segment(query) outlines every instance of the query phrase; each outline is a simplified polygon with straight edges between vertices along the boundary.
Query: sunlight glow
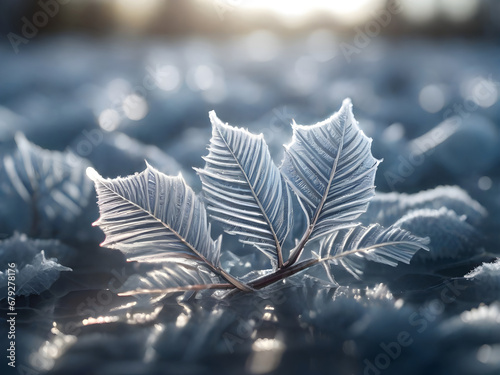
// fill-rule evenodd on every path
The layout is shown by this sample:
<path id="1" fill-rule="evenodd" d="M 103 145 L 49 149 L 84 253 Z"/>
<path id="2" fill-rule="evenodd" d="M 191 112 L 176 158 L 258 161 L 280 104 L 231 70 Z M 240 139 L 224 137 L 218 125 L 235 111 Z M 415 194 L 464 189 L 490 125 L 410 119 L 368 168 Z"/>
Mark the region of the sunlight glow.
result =
<path id="1" fill-rule="evenodd" d="M 376 0 L 352 0 L 348 1 L 340 0 L 311 0 L 307 1 L 299 0 L 254 0 L 242 3 L 241 8 L 249 9 L 253 9 L 261 11 L 270 11 L 280 16 L 288 21 L 292 18 L 296 21 L 302 20 L 314 14 L 327 12 L 332 15 L 347 23 L 354 23 L 369 17 L 371 12 L 380 8 L 383 2 Z"/>
<path id="2" fill-rule="evenodd" d="M 286 347 L 280 338 L 276 338 L 272 339 L 268 338 L 258 338 L 252 345 L 252 353 L 248 359 L 246 366 L 249 373 L 256 374 L 263 374 L 271 372 L 278 367 L 281 361 L 283 353 Z"/>
<path id="3" fill-rule="evenodd" d="M 67 335 L 57 329 L 57 323 L 53 321 L 53 327 L 50 331 L 52 335 L 39 347 L 38 351 L 33 352 L 29 357 L 29 365 L 37 371 L 32 371 L 31 373 L 45 372 L 51 370 L 54 366 L 57 359 L 72 345 L 77 341 L 77 337 L 73 335 Z"/>
<path id="4" fill-rule="evenodd" d="M 85 326 L 91 325 L 102 324 L 106 324 L 119 321 L 119 318 L 115 316 L 100 316 L 96 318 L 90 317 L 87 318 L 82 320 L 82 324 Z"/>
<path id="5" fill-rule="evenodd" d="M 353 13 L 358 12 L 371 3 L 373 3 L 373 0 L 353 0 L 349 1 L 329 0 L 311 0 L 307 1 L 299 0 L 275 0 L 271 1 L 265 0 L 254 0 L 244 5 L 250 8 L 256 8 L 270 10 L 286 16 L 300 16 L 306 13 L 317 11 L 328 11 L 338 15 L 349 15 Z"/>
<path id="6" fill-rule="evenodd" d="M 151 20 L 155 15 L 163 2 L 162 0 L 143 0 L 139 1 L 135 0 L 114 0 L 112 4 L 113 6 L 113 11 L 119 22 L 128 27 L 137 28 L 141 28 L 147 26 Z"/>
<path id="7" fill-rule="evenodd" d="M 480 326 L 487 326 L 488 323 L 493 323 L 497 324 L 500 323 L 500 303 L 493 303 L 492 305 L 488 306 L 482 304 L 478 307 L 472 309 L 468 311 L 464 311 L 460 316 L 462 322 L 470 324 L 476 324 Z"/>
<path id="8" fill-rule="evenodd" d="M 185 326 L 188 322 L 189 320 L 189 316 L 185 314 L 182 314 L 178 315 L 178 316 L 175 324 L 177 328 L 181 328 Z"/>
<path id="9" fill-rule="evenodd" d="M 144 312 L 132 313 L 128 312 L 126 315 L 128 325 L 129 324 L 142 324 L 150 322 L 155 320 L 162 309 L 163 307 L 161 306 L 157 306 L 153 311 L 149 312 Z"/>

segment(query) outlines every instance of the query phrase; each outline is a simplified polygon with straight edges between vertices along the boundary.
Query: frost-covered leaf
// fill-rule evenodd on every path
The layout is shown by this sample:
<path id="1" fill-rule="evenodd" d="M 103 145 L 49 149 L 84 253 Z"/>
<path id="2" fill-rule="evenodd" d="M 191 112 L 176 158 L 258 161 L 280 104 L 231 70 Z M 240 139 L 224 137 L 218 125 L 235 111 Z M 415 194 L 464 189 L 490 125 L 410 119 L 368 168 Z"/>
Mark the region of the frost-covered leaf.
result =
<path id="1" fill-rule="evenodd" d="M 36 254 L 32 260 L 21 268 L 16 270 L 16 277 L 15 281 L 16 289 L 16 295 L 25 296 L 33 294 L 39 294 L 50 288 L 53 283 L 59 278 L 59 273 L 62 271 L 72 271 L 72 269 L 59 264 L 55 258 L 46 259 L 43 249 L 40 253 Z M 3 289 L 7 290 L 7 272 L 0 272 L 0 281 Z M 2 293 L 2 296 L 6 296 L 8 293 Z"/>
<path id="2" fill-rule="evenodd" d="M 252 244 L 272 259 L 275 264 L 281 266 L 283 262 L 282 255 L 282 246 L 292 225 L 293 211 L 291 195 L 285 182 L 279 170 L 272 161 L 268 148 L 262 135 L 254 135 L 244 129 L 232 127 L 223 123 L 211 111 L 210 116 L 213 128 L 208 157 L 204 158 L 206 162 L 204 169 L 197 169 L 203 184 L 203 192 L 212 218 L 221 222 L 227 233 L 240 235 L 243 243 Z"/>
<path id="3" fill-rule="evenodd" d="M 392 227 L 385 229 L 376 224 L 363 228 L 355 221 L 366 209 L 374 193 L 374 178 L 379 161 L 371 155 L 371 141 L 359 128 L 353 117 L 350 100 L 345 100 L 339 112 L 323 122 L 310 126 L 293 125 L 294 134 L 292 142 L 286 147 L 286 155 L 280 171 L 273 163 L 262 135 L 256 136 L 245 130 L 224 124 L 211 112 L 212 135 L 205 167 L 197 169 L 211 216 L 222 223 L 228 233 L 241 236 L 243 242 L 254 246 L 270 258 L 274 266 L 274 270 L 262 270 L 254 263 L 227 260 L 226 266 L 237 273 L 237 279 L 222 269 L 220 258 L 221 239 L 213 242 L 204 206 L 181 177 L 171 177 L 164 175 L 148 165 L 144 172 L 124 178 L 104 179 L 93 169 L 88 168 L 88 175 L 95 182 L 101 216 L 95 224 L 100 226 L 106 234 L 105 246 L 122 250 L 129 260 L 156 262 L 175 261 L 180 271 L 169 274 L 167 268 L 136 279 L 134 284 L 172 288 L 176 291 L 211 289 L 238 289 L 246 291 L 264 288 L 319 263 L 340 261 L 349 272 L 357 276 L 361 275 L 364 258 L 393 266 L 400 262 L 408 263 L 418 249 L 427 247 L 427 240 L 412 235 L 406 231 Z M 307 228 L 285 262 L 283 258 L 282 248 L 293 225 L 293 200 L 288 185 L 295 191 L 307 217 Z M 319 256 L 297 262 L 306 245 L 318 238 L 323 239 Z M 199 274 L 200 267 L 206 267 L 220 278 L 217 282 L 209 281 Z M 196 268 L 181 266 L 180 261 L 197 263 Z"/>
<path id="4" fill-rule="evenodd" d="M 144 261 L 163 261 L 166 257 L 191 258 L 209 262 L 216 268 L 219 260 L 219 244 L 211 238 L 210 231 L 203 205 L 192 190 L 185 183 L 182 176 L 172 177 L 164 175 L 148 165 L 144 172 L 126 178 L 104 179 L 93 169 L 88 169 L 88 175 L 95 183 L 98 196 L 98 201 L 101 217 L 95 222 L 104 232 L 107 238 L 101 246 L 122 250 L 129 260 Z"/>
<path id="5" fill-rule="evenodd" d="M 0 227 L 11 232 L 20 231 L 39 237 L 70 237 L 75 236 L 75 222 L 80 217 L 90 201 L 93 189 L 92 184 L 85 176 L 85 170 L 88 166 L 87 162 L 72 153 L 64 153 L 45 150 L 29 142 L 22 134 L 18 133 L 16 137 L 16 147 L 0 156 Z"/>
<path id="6" fill-rule="evenodd" d="M 76 255 L 76 250 L 63 244 L 59 240 L 32 239 L 24 234 L 16 233 L 13 236 L 7 239 L 0 241 L 0 264 L 5 264 L 15 262 L 20 269 L 30 262 L 31 262 L 34 257 L 43 250 L 48 258 L 56 258 L 64 264 Z"/>
<path id="7" fill-rule="evenodd" d="M 357 225 L 354 221 L 365 211 L 371 198 L 374 194 L 374 182 L 376 170 L 379 162 L 371 154 L 371 139 L 366 137 L 359 127 L 352 113 L 352 105 L 349 99 L 345 99 L 340 110 L 327 120 L 311 126 L 305 126 L 293 124 L 293 138 L 291 143 L 286 146 L 284 159 L 281 170 L 290 185 L 297 194 L 306 213 L 312 230 L 309 240 L 344 228 L 348 228 Z"/>
<path id="8" fill-rule="evenodd" d="M 24 268 L 20 270 L 18 275 L 16 278 L 16 285 L 19 290 L 18 293 L 20 295 L 39 294 L 43 291 L 49 289 L 52 284 L 58 279 L 60 271 L 72 271 L 72 269 L 61 265 L 58 263 L 56 258 L 46 259 L 43 249 L 41 253 L 36 255 L 31 263 L 26 265 Z"/>
<path id="9" fill-rule="evenodd" d="M 118 249 L 124 252 L 129 260 L 156 262 L 168 261 L 170 257 L 194 260 L 219 273 L 220 240 L 215 241 L 211 238 L 210 229 L 203 204 L 190 187 L 186 185 L 181 175 L 174 177 L 167 176 L 148 165 L 144 172 L 126 178 L 104 179 L 92 167 L 87 170 L 88 175 L 95 183 L 98 196 L 98 203 L 101 215 L 96 224 L 106 233 L 106 239 L 102 246 Z"/>
<path id="10" fill-rule="evenodd" d="M 396 266 L 398 262 L 409 263 L 415 253 L 420 249 L 428 249 L 429 239 L 417 237 L 408 232 L 397 227 L 384 228 L 377 224 L 373 224 L 367 227 L 358 226 L 348 229 L 344 229 L 329 235 L 322 239 L 320 246 L 320 257 L 325 258 L 338 256 L 344 253 L 352 252 L 352 254 L 334 260 L 334 262 L 338 262 L 349 272 L 357 278 L 363 273 L 365 259 L 392 266 Z"/>
<path id="11" fill-rule="evenodd" d="M 0 241 L 0 263 L 4 268 L 0 272 L 0 279 L 2 290 L 7 288 L 7 264 L 12 263 L 16 263 L 16 294 L 20 295 L 39 294 L 50 287 L 58 278 L 60 271 L 71 271 L 71 269 L 61 265 L 59 262 L 64 263 L 75 255 L 75 250 L 62 244 L 56 240 L 48 240 L 30 239 L 26 235 L 16 233 L 10 238 Z M 0 295 L 5 296 L 6 292 Z"/>
<path id="12" fill-rule="evenodd" d="M 394 226 L 407 230 L 418 236 L 428 236 L 431 240 L 429 247 L 431 251 L 425 253 L 421 252 L 415 256 L 415 260 L 420 262 L 433 261 L 447 259 L 463 259 L 468 258 L 481 252 L 477 247 L 480 239 L 480 236 L 476 229 L 466 221 L 465 215 L 459 216 L 454 212 L 444 207 L 438 210 L 432 209 L 420 209 L 411 211 L 396 222 Z"/>
<path id="13" fill-rule="evenodd" d="M 467 222 L 473 225 L 478 225 L 486 215 L 486 209 L 468 195 L 466 191 L 457 186 L 440 186 L 433 189 L 419 192 L 415 194 L 395 193 L 381 193 L 377 192 L 375 196 L 371 201 L 366 213 L 359 218 L 366 225 L 376 222 L 384 226 L 389 226 L 411 211 L 421 209 L 433 209 L 437 210 L 443 207 L 453 211 L 459 216 L 465 215 Z"/>

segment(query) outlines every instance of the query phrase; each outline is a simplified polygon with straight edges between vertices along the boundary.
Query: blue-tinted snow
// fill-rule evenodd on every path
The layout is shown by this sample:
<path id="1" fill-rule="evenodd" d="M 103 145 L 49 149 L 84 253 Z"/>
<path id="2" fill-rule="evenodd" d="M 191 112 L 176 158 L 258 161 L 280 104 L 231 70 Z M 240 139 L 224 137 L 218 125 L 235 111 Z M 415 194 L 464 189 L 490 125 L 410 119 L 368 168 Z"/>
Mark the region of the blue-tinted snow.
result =
<path id="1" fill-rule="evenodd" d="M 58 252 L 59 247 L 46 242 L 36 248 L 74 271 L 64 272 L 45 293 L 17 298 L 19 370 L 26 373 L 77 374 L 242 373 L 269 356 L 277 360 L 276 373 L 403 374 L 497 374 L 500 370 L 500 309 L 498 305 L 498 269 L 500 208 L 500 48 L 495 44 L 461 40 L 438 43 L 405 39 L 390 42 L 379 37 L 348 64 L 339 51 L 326 61 L 306 54 L 303 39 L 277 40 L 281 51 L 269 62 L 252 61 L 243 47 L 244 35 L 215 44 L 206 39 L 127 41 L 62 36 L 36 40 L 16 56 L 8 47 L 0 47 L 0 146 L 3 156 L 10 155 L 17 131 L 34 144 L 52 151 L 70 150 L 108 178 L 144 170 L 144 159 L 166 174 L 181 172 L 199 192 L 200 184 L 191 167 L 201 167 L 210 135 L 209 110 L 215 109 L 223 120 L 264 134 L 277 164 L 283 156 L 281 144 L 290 142 L 290 122 L 312 123 L 330 116 L 346 96 L 352 98 L 355 116 L 364 132 L 373 139 L 374 157 L 385 159 L 377 171 L 377 191 L 412 193 L 442 185 L 459 185 L 480 206 L 446 192 L 419 207 L 392 207 L 389 213 L 372 212 L 374 221 L 400 222 L 402 227 L 431 237 L 431 253 L 419 254 L 409 266 L 392 268 L 370 264 L 364 281 L 355 281 L 340 270 L 335 281 L 345 286 L 335 289 L 320 267 L 304 279 L 299 275 L 268 293 L 233 296 L 230 301 L 210 297 L 210 293 L 169 297 L 154 306 L 147 299 L 117 296 L 121 285 L 132 275 L 151 273 L 156 266 L 126 262 L 121 252 L 98 248 L 101 232 L 86 232 L 97 216 L 91 192 L 81 222 L 66 222 L 62 212 L 38 225 L 48 230 L 38 234 L 36 210 L 2 180 L 2 239 L 11 236 L 17 230 L 34 236 L 59 238 L 74 249 L 70 256 Z M 223 247 L 240 255 L 224 254 L 222 259 L 227 269 L 240 277 L 252 271 L 252 262 L 265 264 L 250 247 L 235 248 L 241 245 L 226 236 Z M 420 99 L 421 92 L 437 93 L 442 109 L 428 113 L 429 103 Z M 65 235 L 58 235 L 57 227 L 65 227 Z"/>

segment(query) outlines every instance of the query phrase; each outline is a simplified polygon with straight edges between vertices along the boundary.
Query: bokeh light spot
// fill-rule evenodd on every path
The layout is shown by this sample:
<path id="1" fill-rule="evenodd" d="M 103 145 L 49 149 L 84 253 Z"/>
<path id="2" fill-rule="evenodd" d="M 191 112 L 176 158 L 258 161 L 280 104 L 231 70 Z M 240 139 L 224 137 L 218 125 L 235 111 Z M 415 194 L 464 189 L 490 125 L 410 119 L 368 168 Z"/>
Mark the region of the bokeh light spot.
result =
<path id="1" fill-rule="evenodd" d="M 428 85 L 423 88 L 420 92 L 419 97 L 419 103 L 422 108 L 426 111 L 430 113 L 436 113 L 440 111 L 444 107 L 445 101 L 445 96 L 442 89 L 436 85 Z"/>
<path id="2" fill-rule="evenodd" d="M 486 191 L 490 189 L 491 189 L 493 183 L 492 182 L 491 178 L 487 176 L 483 176 L 478 179 L 478 186 L 480 190 Z"/>
<path id="3" fill-rule="evenodd" d="M 168 91 L 173 91 L 177 89 L 180 85 L 181 81 L 181 76 L 179 70 L 176 66 L 170 65 L 165 65 L 167 66 L 162 66 L 160 70 L 155 74 L 154 79 L 157 85 L 161 90 Z"/>
<path id="4" fill-rule="evenodd" d="M 123 110 L 125 114 L 129 119 L 137 121 L 143 119 L 147 114 L 149 109 L 145 99 L 139 95 L 133 94 L 126 97 L 123 102 Z"/>
<path id="5" fill-rule="evenodd" d="M 112 109 L 106 109 L 100 113 L 98 120 L 99 126 L 104 130 L 110 132 L 115 130 L 119 127 L 121 120 L 119 113 L 116 110 Z"/>
<path id="6" fill-rule="evenodd" d="M 265 30 L 259 30 L 249 34 L 246 38 L 245 43 L 248 55 L 251 59 L 256 61 L 263 62 L 270 61 L 276 58 L 279 52 L 280 48 L 280 41 L 278 37 L 273 33 L 269 31 Z"/>

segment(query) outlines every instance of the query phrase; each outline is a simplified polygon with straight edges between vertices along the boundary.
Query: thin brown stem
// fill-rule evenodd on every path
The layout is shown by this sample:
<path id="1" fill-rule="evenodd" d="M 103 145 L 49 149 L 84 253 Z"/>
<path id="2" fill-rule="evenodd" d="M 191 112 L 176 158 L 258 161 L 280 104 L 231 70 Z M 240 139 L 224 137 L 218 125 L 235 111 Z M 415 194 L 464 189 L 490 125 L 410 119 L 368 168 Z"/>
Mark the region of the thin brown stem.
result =
<path id="1" fill-rule="evenodd" d="M 309 259 L 289 267 L 280 269 L 273 273 L 262 277 L 251 282 L 248 285 L 256 290 L 261 289 L 276 282 L 280 281 L 314 265 L 318 263 L 319 259 Z"/>
<path id="2" fill-rule="evenodd" d="M 336 255 L 323 258 L 309 259 L 303 261 L 285 268 L 279 269 L 275 272 L 256 279 L 246 284 L 248 286 L 248 290 L 242 290 L 238 288 L 233 284 L 226 283 L 222 284 L 191 285 L 171 288 L 146 290 L 142 289 L 123 293 L 119 293 L 119 296 L 130 296 L 140 294 L 163 294 L 175 292 L 194 291 L 198 291 L 210 289 L 233 289 L 230 293 L 243 292 L 258 290 L 291 276 L 311 267 L 324 262 L 341 258 L 353 254 L 367 252 L 379 247 L 386 246 L 393 243 L 391 242 L 388 243 L 378 244 L 366 248 L 350 250 Z"/>

